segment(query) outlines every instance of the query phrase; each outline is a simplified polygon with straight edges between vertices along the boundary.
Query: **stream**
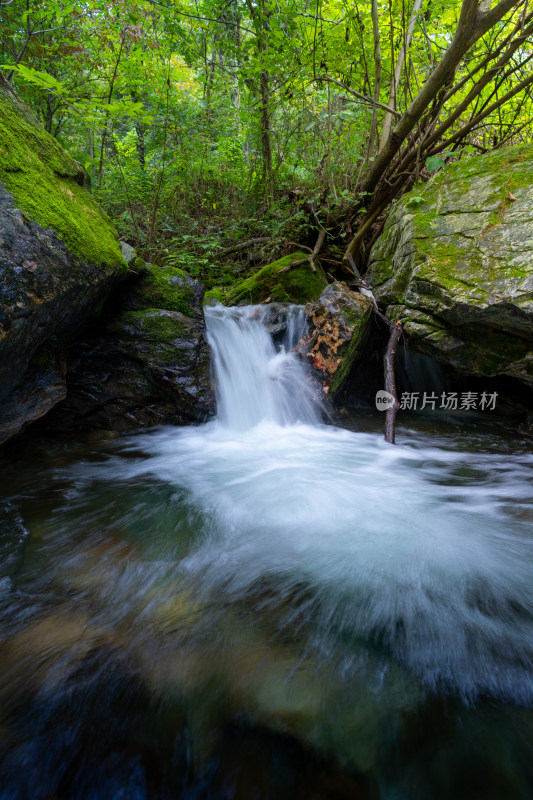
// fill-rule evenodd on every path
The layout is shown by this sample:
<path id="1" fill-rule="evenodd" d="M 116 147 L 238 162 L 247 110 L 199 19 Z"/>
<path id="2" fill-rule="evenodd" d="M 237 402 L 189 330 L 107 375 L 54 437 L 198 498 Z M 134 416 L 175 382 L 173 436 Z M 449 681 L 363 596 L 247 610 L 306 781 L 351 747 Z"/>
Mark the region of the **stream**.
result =
<path id="1" fill-rule="evenodd" d="M 127 437 L 107 432 L 80 435 L 78 440 L 25 435 L 0 454 L 0 800 L 457 800 L 533 800 L 533 458 L 526 443 L 490 419 L 400 417 L 395 448 L 383 442 L 382 415 L 361 413 L 334 425 L 304 364 L 292 352 L 306 325 L 302 309 L 293 306 L 273 321 L 266 306 L 205 309 L 217 388 L 217 418 L 198 427 L 162 427 Z"/>

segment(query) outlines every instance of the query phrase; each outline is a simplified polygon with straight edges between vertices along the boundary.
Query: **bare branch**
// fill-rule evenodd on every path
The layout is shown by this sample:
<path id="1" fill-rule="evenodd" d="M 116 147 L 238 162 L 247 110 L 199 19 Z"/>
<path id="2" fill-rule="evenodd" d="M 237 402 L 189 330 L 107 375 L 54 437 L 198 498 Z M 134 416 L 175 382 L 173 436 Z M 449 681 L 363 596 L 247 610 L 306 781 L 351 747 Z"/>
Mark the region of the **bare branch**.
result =
<path id="1" fill-rule="evenodd" d="M 371 105 L 376 106 L 394 115 L 400 119 L 402 115 L 394 109 L 386 105 L 376 101 L 372 98 L 361 93 L 349 87 L 344 83 L 328 75 L 324 74 L 317 77 L 317 80 L 320 80 L 336 84 L 342 88 L 346 92 Z"/>

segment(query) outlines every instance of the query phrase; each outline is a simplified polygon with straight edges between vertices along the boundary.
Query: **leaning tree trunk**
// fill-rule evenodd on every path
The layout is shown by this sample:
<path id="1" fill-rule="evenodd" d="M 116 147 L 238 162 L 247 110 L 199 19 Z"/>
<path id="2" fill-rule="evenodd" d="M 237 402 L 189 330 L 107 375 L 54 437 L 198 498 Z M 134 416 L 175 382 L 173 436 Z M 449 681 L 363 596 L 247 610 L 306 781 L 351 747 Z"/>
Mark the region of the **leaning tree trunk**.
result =
<path id="1" fill-rule="evenodd" d="M 391 163 L 408 137 L 418 124 L 426 111 L 442 89 L 451 84 L 460 61 L 469 49 L 509 11 L 517 4 L 517 0 L 502 0 L 491 10 L 489 0 L 463 0 L 459 21 L 454 37 L 439 63 L 435 67 L 407 110 L 398 121 L 371 164 L 362 183 L 359 195 L 362 199 L 354 211 L 363 211 L 366 205 L 367 213 L 362 215 L 359 226 L 368 224 L 368 216 L 376 213 L 380 206 L 385 207 L 401 189 L 400 183 L 392 190 L 388 185 L 380 191 L 379 184 L 386 175 Z M 356 253 L 362 238 L 358 228 L 343 257 L 345 262 Z M 372 198 L 369 207 L 368 198 Z"/>

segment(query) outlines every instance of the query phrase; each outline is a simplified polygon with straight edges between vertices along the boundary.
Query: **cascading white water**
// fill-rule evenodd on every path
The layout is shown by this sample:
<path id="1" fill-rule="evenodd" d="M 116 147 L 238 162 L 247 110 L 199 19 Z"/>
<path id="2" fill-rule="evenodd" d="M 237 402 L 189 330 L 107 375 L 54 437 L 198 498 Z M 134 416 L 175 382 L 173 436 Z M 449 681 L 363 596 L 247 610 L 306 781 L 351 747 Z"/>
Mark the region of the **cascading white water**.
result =
<path id="1" fill-rule="evenodd" d="M 486 441 L 465 452 L 461 441 L 410 436 L 391 448 L 379 434 L 359 433 L 320 423 L 321 407 L 315 401 L 306 370 L 290 350 L 302 332 L 303 318 L 298 309 L 289 310 L 285 334 L 277 348 L 265 325 L 272 325 L 268 307 L 228 309 L 213 307 L 206 314 L 213 349 L 219 407 L 217 419 L 199 427 L 167 428 L 132 439 L 132 450 L 144 449 L 149 458 L 112 460 L 104 467 L 83 466 L 78 479 L 127 480 L 149 475 L 187 491 L 195 515 L 201 514 L 202 534 L 196 546 L 180 563 L 181 574 L 223 603 L 238 602 L 266 584 L 271 600 L 262 600 L 262 609 L 285 601 L 285 624 L 290 628 L 303 618 L 314 620 L 309 646 L 327 655 L 343 652 L 346 641 L 359 642 L 341 656 L 357 670 L 361 643 L 391 654 L 397 664 L 431 687 L 448 689 L 470 699 L 482 693 L 523 702 L 533 702 L 533 543 L 531 535 L 530 456 L 493 453 Z"/>
<path id="2" fill-rule="evenodd" d="M 317 387 L 312 382 L 303 362 L 296 357 L 292 351 L 305 331 L 306 319 L 302 307 L 294 306 L 278 309 L 275 320 L 270 306 L 251 306 L 231 308 L 218 305 L 206 309 L 209 342 L 212 348 L 217 391 L 218 419 L 225 427 L 245 430 L 265 419 L 283 425 L 298 422 L 315 424 L 321 421 L 322 411 L 317 396 Z M 276 347 L 267 326 L 274 327 L 282 328 L 281 343 Z"/>

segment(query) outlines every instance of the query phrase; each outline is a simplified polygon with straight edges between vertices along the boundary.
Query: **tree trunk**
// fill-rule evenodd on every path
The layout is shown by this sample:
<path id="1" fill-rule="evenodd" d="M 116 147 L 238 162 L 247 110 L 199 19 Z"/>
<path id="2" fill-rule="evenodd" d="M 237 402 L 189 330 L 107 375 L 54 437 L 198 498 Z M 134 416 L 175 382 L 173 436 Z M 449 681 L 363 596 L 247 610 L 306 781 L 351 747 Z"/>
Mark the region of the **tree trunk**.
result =
<path id="1" fill-rule="evenodd" d="M 389 107 L 396 109 L 397 94 L 402 71 L 406 58 L 406 54 L 410 47 L 416 23 L 422 4 L 422 0 L 415 0 L 403 45 L 400 51 L 396 62 L 393 76 L 391 81 L 390 94 L 388 103 Z M 393 120 L 392 113 L 386 112 L 383 121 L 382 132 L 380 142 L 380 149 L 384 147 L 390 135 Z"/>
<path id="2" fill-rule="evenodd" d="M 479 5 L 477 0 L 463 0 L 459 22 L 453 40 L 441 59 L 406 111 L 394 127 L 388 139 L 371 164 L 361 186 L 360 196 L 364 198 L 373 194 L 394 158 L 409 135 L 417 125 L 425 112 L 441 90 L 452 82 L 456 70 L 462 58 L 474 43 L 516 5 L 516 0 L 502 0 L 491 11 L 490 3 L 484 2 Z M 357 231 L 342 259 L 347 262 L 349 256 L 355 253 L 359 240 Z M 380 204 L 380 196 L 373 198 L 374 207 Z M 366 206 L 363 199 L 358 208 Z"/>
<path id="3" fill-rule="evenodd" d="M 377 0 L 372 0 L 371 10 L 373 31 L 374 63 L 374 95 L 373 93 L 374 103 L 369 138 L 367 160 L 372 156 L 377 129 L 377 116 L 378 108 L 376 104 L 379 103 L 381 86 L 381 58 L 380 39 L 379 16 Z"/>
<path id="4" fill-rule="evenodd" d="M 261 133 L 263 164 L 263 177 L 267 203 L 269 206 L 272 201 L 274 193 L 271 133 L 272 135 L 269 102 L 269 77 L 267 71 L 262 71 L 260 78 L 261 104 Z"/>

